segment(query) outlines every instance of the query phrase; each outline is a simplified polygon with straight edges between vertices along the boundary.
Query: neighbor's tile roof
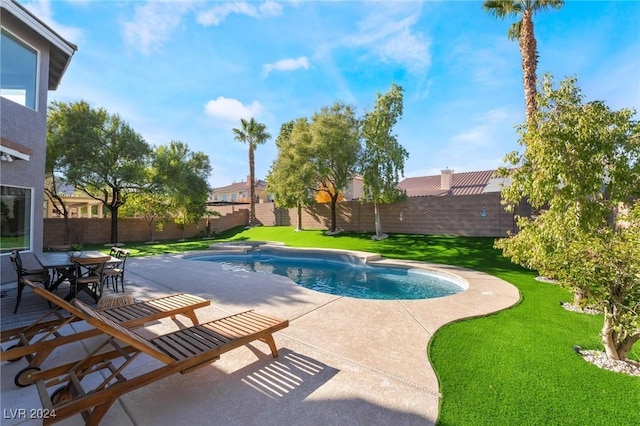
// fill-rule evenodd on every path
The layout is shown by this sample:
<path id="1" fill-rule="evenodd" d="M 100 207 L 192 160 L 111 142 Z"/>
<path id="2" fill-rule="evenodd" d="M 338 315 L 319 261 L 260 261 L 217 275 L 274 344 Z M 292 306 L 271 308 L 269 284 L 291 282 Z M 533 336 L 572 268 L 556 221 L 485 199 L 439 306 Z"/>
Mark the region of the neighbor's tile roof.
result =
<path id="1" fill-rule="evenodd" d="M 452 172 L 452 179 L 451 190 L 441 190 L 441 175 L 428 176 L 407 178 L 399 183 L 399 187 L 405 190 L 409 197 L 426 196 L 461 195 L 467 195 L 482 194 L 489 181 L 497 170 L 480 171 L 458 173 Z"/>
<path id="2" fill-rule="evenodd" d="M 211 192 L 231 192 L 249 190 L 250 186 L 248 181 L 244 181 L 240 182 L 235 182 L 230 185 L 222 187 L 214 188 Z M 256 180 L 255 189 L 262 189 L 266 188 L 266 182 L 262 180 Z"/>

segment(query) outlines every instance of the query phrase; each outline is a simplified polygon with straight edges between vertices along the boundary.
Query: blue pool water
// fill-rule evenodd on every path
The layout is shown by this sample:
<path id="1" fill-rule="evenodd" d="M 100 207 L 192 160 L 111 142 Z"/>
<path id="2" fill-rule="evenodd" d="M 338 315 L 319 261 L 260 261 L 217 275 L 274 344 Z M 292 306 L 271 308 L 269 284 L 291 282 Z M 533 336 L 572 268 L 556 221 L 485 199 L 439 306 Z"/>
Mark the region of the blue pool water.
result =
<path id="1" fill-rule="evenodd" d="M 224 270 L 252 272 L 264 272 L 285 276 L 304 287 L 329 294 L 367 299 L 421 299 L 442 297 L 463 292 L 465 287 L 453 280 L 426 270 L 395 267 L 372 266 L 341 256 L 319 255 L 298 257 L 273 255 L 256 251 L 243 254 L 221 254 L 193 257 L 192 260 L 218 262 Z"/>

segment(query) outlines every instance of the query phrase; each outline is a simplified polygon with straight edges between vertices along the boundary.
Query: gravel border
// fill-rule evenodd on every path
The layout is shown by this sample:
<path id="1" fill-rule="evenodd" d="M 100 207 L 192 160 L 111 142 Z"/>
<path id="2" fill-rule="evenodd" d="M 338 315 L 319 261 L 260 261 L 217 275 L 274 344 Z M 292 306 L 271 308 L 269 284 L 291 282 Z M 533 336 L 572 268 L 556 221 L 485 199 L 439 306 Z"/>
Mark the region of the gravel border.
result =
<path id="1" fill-rule="evenodd" d="M 640 377 L 640 363 L 630 360 L 625 361 L 610 359 L 604 351 L 586 350 L 579 350 L 579 354 L 583 357 L 583 359 L 603 369 L 617 372 L 633 376 Z"/>
<path id="2" fill-rule="evenodd" d="M 596 309 L 587 307 L 584 308 L 580 307 L 568 302 L 560 302 L 560 305 L 565 309 L 569 311 L 586 314 L 593 315 L 601 314 L 603 312 Z"/>

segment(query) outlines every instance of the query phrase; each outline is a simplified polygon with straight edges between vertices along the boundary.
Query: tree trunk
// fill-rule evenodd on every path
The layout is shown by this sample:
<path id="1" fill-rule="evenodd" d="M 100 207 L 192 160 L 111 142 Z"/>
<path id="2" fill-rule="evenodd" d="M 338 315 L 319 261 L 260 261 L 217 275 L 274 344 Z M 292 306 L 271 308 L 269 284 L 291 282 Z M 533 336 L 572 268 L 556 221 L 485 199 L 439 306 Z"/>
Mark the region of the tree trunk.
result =
<path id="1" fill-rule="evenodd" d="M 537 91 L 536 85 L 537 57 L 537 45 L 534 33 L 534 27 L 531 10 L 525 10 L 523 14 L 522 25 L 519 40 L 520 49 L 522 58 L 523 81 L 526 110 L 525 108 L 527 122 L 532 121 L 537 109 L 536 95 Z"/>
<path id="2" fill-rule="evenodd" d="M 604 324 L 601 332 L 602 342 L 606 353 L 609 358 L 617 360 L 621 359 L 618 351 L 617 338 L 617 334 L 613 328 L 613 320 L 607 315 L 608 311 L 605 307 L 605 315 Z"/>
<path id="3" fill-rule="evenodd" d="M 330 194 L 331 200 L 331 232 L 335 232 L 337 227 L 336 225 L 337 219 L 336 209 L 337 205 L 338 193 L 334 194 Z"/>
<path id="4" fill-rule="evenodd" d="M 250 206 L 249 225 L 251 226 L 255 223 L 256 219 L 255 214 L 255 177 L 254 150 L 253 145 L 249 143 L 249 154 L 250 176 Z"/>
<path id="5" fill-rule="evenodd" d="M 377 238 L 378 237 L 380 237 L 382 233 L 381 230 L 381 225 L 379 208 L 377 203 L 374 203 L 375 230 Z"/>
<path id="6" fill-rule="evenodd" d="M 612 315 L 609 315 L 609 310 L 606 306 L 604 311 L 605 317 L 603 326 L 601 333 L 602 342 L 606 353 L 609 358 L 617 360 L 627 360 L 627 357 L 633 345 L 640 340 L 640 332 L 631 335 L 627 335 L 623 337 L 620 333 L 616 331 L 614 326 L 616 322 Z M 613 314 L 615 317 L 615 308 Z"/>
<path id="7" fill-rule="evenodd" d="M 574 287 L 574 300 L 573 302 L 574 306 L 581 306 L 586 297 L 586 294 L 587 290 L 578 287 Z"/>
<path id="8" fill-rule="evenodd" d="M 620 346 L 618 350 L 618 354 L 621 360 L 626 360 L 631 349 L 634 344 L 640 341 L 640 332 L 635 334 L 624 339 Z"/>
<path id="9" fill-rule="evenodd" d="M 111 226 L 110 243 L 113 245 L 117 245 L 118 241 L 118 206 L 108 206 L 111 213 Z"/>
<path id="10" fill-rule="evenodd" d="M 297 218 L 296 231 L 301 231 L 302 229 L 302 205 L 300 204 L 298 204 L 297 211 Z"/>
<path id="11" fill-rule="evenodd" d="M 153 231 L 155 227 L 155 221 L 153 220 L 149 221 L 148 222 L 150 237 L 150 241 L 153 242 L 154 242 L 154 236 Z"/>
<path id="12" fill-rule="evenodd" d="M 67 245 L 69 244 L 70 238 L 69 239 L 70 234 L 69 221 L 68 213 L 65 208 L 64 218 L 65 230 L 65 235 L 64 244 Z"/>

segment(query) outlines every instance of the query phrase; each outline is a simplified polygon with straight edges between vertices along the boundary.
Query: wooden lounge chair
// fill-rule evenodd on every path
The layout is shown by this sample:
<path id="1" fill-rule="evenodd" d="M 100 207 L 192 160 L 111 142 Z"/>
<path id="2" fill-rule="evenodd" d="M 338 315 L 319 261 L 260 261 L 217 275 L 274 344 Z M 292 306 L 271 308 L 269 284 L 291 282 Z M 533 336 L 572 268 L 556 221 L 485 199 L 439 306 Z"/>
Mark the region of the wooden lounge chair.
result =
<path id="1" fill-rule="evenodd" d="M 39 295 L 55 306 L 52 310 L 45 313 L 33 323 L 27 326 L 4 331 L 0 335 L 0 342 L 5 343 L 15 343 L 0 353 L 0 361 L 16 361 L 22 357 L 26 358 L 29 363 L 27 367 L 18 372 L 14 381 L 17 386 L 27 386 L 32 383 L 25 379 L 30 373 L 40 370 L 40 366 L 55 349 L 63 345 L 96 336 L 101 335 L 101 331 L 95 328 L 71 334 L 65 333 L 64 325 L 85 319 L 72 313 L 78 310 L 68 302 L 29 280 L 25 280 L 25 285 L 32 287 L 35 293 Z M 199 323 L 195 310 L 210 305 L 210 301 L 196 296 L 183 293 L 117 307 L 101 310 L 101 315 L 128 328 L 137 327 L 159 319 L 170 317 L 175 320 L 176 315 L 183 315 L 189 318 L 194 326 Z M 71 313 L 71 317 L 63 315 L 64 311 Z"/>
<path id="2" fill-rule="evenodd" d="M 50 424 L 81 413 L 87 425 L 97 425 L 117 398 L 129 392 L 176 373 L 186 373 L 215 361 L 224 353 L 257 340 L 267 343 L 274 358 L 279 355 L 273 338 L 273 333 L 289 326 L 287 321 L 249 311 L 233 315 L 149 339 L 144 338 L 76 299 L 73 303 L 78 310 L 74 314 L 81 317 L 110 337 L 100 346 L 80 360 L 47 370 L 33 373 L 30 378 L 36 385 L 44 410 L 50 412 L 55 411 L 55 418 L 44 419 L 44 424 Z M 157 368 L 137 375 L 126 369 L 141 353 L 150 356 L 165 364 Z M 50 394 L 47 388 L 62 385 Z M 94 380 L 84 380 L 91 376 Z"/>

